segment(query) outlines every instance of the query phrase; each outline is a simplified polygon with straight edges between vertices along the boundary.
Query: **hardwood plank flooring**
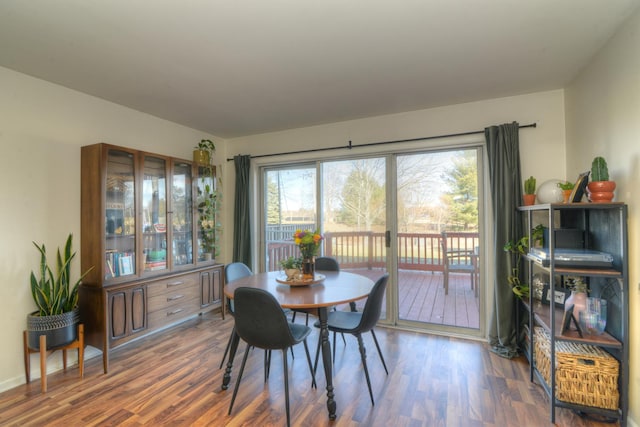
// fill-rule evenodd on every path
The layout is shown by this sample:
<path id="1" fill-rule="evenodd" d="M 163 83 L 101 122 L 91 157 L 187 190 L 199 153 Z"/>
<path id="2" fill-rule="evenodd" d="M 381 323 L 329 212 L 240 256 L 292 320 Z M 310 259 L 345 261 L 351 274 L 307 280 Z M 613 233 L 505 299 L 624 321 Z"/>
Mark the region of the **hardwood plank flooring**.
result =
<path id="1" fill-rule="evenodd" d="M 244 346 L 239 347 L 230 390 L 221 390 L 223 371 L 218 368 L 233 322 L 231 316 L 222 321 L 219 314 L 210 313 L 112 352 L 110 373 L 103 374 L 101 357 L 85 361 L 85 379 L 79 379 L 76 366 L 48 376 L 48 393 L 40 394 L 39 379 L 0 394 L 0 426 L 285 426 L 284 393 L 281 352 L 273 353 L 270 379 L 263 383 L 263 352 L 252 349 L 232 414 L 227 413 Z M 289 353 L 292 426 L 465 426 L 550 426 L 548 401 L 540 386 L 528 381 L 528 365 L 524 359 L 506 360 L 489 352 L 485 343 L 383 328 L 377 328 L 377 334 L 390 374 L 385 375 L 370 334 L 364 337 L 375 402 L 373 407 L 369 398 L 355 338 L 347 336 L 347 347 L 338 339 L 334 380 L 337 405 L 337 421 L 328 421 L 323 372 L 318 372 L 318 390 L 310 388 L 310 375 L 302 346 L 296 346 L 294 360 Z M 559 409 L 556 414 L 556 426 L 612 426 L 583 419 L 569 410 Z M 309 338 L 310 347 L 314 352 L 317 335 L 316 330 Z"/>

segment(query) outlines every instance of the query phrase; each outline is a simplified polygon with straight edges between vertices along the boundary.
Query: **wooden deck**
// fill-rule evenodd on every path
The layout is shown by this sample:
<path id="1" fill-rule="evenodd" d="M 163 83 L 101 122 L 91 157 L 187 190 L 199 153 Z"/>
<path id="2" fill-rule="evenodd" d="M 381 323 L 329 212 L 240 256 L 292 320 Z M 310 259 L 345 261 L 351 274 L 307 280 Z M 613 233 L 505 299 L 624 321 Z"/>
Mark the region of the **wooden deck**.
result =
<path id="1" fill-rule="evenodd" d="M 457 273 L 451 273 L 449 280 L 449 294 L 445 295 L 443 283 L 443 273 L 411 270 L 400 270 L 398 283 L 399 301 L 399 319 L 405 320 L 475 329 L 479 329 L 479 300 L 471 286 L 469 274 Z M 363 275 L 375 280 L 385 273 L 383 269 L 344 269 L 350 272 Z M 361 301 L 358 305 L 362 307 L 365 301 Z"/>

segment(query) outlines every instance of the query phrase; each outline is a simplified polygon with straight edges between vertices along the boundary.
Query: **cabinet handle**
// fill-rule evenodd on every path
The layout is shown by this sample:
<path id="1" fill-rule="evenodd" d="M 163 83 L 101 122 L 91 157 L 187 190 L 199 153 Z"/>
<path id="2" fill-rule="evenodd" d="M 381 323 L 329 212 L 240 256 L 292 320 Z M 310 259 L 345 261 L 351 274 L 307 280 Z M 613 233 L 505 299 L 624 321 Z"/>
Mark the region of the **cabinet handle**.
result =
<path id="1" fill-rule="evenodd" d="M 182 309 L 178 309 L 167 313 L 167 317 L 168 316 L 174 315 L 179 313 L 184 310 Z"/>
<path id="2" fill-rule="evenodd" d="M 168 302 L 183 298 L 185 296 L 181 294 L 180 294 L 170 297 L 167 298 L 167 302 Z"/>
<path id="3" fill-rule="evenodd" d="M 179 281 L 175 281 L 177 282 L 171 282 L 167 283 L 166 287 L 168 288 L 171 287 L 179 286 L 183 284 L 185 282 Z"/>

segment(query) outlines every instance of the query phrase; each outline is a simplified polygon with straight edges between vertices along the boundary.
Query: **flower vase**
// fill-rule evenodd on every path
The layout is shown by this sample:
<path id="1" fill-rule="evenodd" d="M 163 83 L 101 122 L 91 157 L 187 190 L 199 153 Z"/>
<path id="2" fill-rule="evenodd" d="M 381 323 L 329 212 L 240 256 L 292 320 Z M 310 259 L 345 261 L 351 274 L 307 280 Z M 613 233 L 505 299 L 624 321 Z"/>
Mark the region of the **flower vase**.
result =
<path id="1" fill-rule="evenodd" d="M 307 258 L 303 258 L 301 267 L 302 275 L 303 280 L 312 280 L 314 279 L 315 267 L 315 262 L 314 257 L 311 257 Z"/>

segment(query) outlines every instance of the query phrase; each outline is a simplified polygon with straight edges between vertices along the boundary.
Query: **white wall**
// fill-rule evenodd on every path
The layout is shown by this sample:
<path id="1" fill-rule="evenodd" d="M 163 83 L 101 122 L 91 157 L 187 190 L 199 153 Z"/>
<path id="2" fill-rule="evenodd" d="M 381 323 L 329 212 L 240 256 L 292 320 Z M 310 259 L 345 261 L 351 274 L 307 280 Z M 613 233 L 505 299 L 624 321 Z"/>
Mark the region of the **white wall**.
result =
<path id="1" fill-rule="evenodd" d="M 173 156 L 190 159 L 193 147 L 201 139 L 214 137 L 169 122 L 6 69 L 0 68 L 0 229 L 0 314 L 3 326 L 0 330 L 0 342 L 4 343 L 0 358 L 0 391 L 24 382 L 22 332 L 26 325 L 26 315 L 36 309 L 29 291 L 29 273 L 38 267 L 39 257 L 32 241 L 45 244 L 49 253 L 63 245 L 69 232 L 74 233 L 74 248 L 78 253 L 78 260 L 73 267 L 76 275 L 79 271 L 80 213 L 80 146 L 101 142 L 106 142 Z M 32 378 L 39 378 L 39 365 L 35 359 L 32 365 Z M 57 354 L 49 359 L 50 370 L 60 364 Z"/>
<path id="2" fill-rule="evenodd" d="M 589 169 L 594 156 L 604 156 L 607 161 L 611 179 L 617 183 L 614 201 L 622 201 L 628 204 L 630 288 L 630 365 L 630 425 L 640 426 L 640 342 L 637 338 L 640 327 L 640 228 L 640 11 L 637 11 L 626 23 L 566 90 L 567 144 L 567 169 L 572 176 Z"/>

